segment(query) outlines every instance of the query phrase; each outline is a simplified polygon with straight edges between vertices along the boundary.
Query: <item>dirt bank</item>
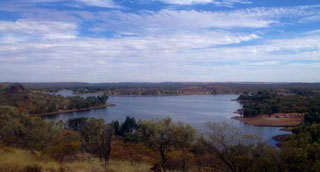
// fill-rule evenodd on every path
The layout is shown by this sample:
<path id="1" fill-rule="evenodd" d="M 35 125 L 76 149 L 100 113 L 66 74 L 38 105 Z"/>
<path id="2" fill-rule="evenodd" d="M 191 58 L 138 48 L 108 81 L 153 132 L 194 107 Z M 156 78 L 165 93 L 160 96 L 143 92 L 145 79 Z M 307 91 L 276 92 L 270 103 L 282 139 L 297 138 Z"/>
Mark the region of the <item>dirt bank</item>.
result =
<path id="1" fill-rule="evenodd" d="M 272 138 L 280 143 L 278 143 L 275 145 L 281 148 L 282 144 L 290 134 L 284 134 L 282 135 L 275 136 Z"/>
<path id="2" fill-rule="evenodd" d="M 303 114 L 295 113 L 275 113 L 277 114 L 269 115 L 261 115 L 254 117 L 242 117 L 238 116 L 232 117 L 232 119 L 239 120 L 245 122 L 245 123 L 257 126 L 274 127 L 291 127 L 296 126 L 301 122 L 303 121 L 304 117 L 304 115 Z"/>

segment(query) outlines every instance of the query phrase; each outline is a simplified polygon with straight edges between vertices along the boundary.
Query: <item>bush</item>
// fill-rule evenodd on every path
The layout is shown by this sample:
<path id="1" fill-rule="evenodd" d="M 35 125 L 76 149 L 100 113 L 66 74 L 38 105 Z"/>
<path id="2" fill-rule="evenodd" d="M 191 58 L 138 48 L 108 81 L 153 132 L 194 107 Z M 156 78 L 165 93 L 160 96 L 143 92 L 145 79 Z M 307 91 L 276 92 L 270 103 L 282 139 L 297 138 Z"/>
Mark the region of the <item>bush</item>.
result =
<path id="1" fill-rule="evenodd" d="M 36 117 L 32 117 L 22 114 L 20 114 L 16 108 L 12 107 L 4 106 L 0 106 L 0 138 L 2 141 L 2 143 L 8 146 L 13 146 L 30 149 L 31 150 L 41 150 L 47 146 L 47 144 L 51 142 L 54 134 L 55 130 L 52 124 L 45 121 L 41 119 Z"/>
<path id="2" fill-rule="evenodd" d="M 34 166 L 27 166 L 20 172 L 41 172 L 42 170 L 42 168 L 41 167 L 37 165 L 32 165 Z"/>
<path id="3" fill-rule="evenodd" d="M 64 160 L 66 156 L 74 156 L 81 151 L 81 138 L 78 132 L 70 131 L 63 131 L 59 133 L 54 137 L 54 142 L 52 145 L 47 147 L 43 152 L 43 154 L 49 155 L 51 157 L 55 160 L 58 161 L 62 161 Z"/>

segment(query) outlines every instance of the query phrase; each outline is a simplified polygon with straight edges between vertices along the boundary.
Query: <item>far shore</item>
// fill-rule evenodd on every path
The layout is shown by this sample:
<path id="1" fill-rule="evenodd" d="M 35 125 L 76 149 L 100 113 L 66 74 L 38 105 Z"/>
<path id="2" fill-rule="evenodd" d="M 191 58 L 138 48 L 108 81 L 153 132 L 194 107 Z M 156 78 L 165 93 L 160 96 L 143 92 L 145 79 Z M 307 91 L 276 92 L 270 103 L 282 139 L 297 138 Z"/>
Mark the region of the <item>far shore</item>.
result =
<path id="1" fill-rule="evenodd" d="M 66 110 L 62 110 L 55 112 L 46 113 L 38 114 L 33 114 L 34 116 L 38 116 L 42 117 L 47 116 L 52 116 L 65 113 L 70 113 L 75 112 L 86 111 L 96 109 L 102 109 L 108 107 L 116 106 L 116 104 L 112 104 L 106 103 L 108 104 L 98 106 L 94 106 L 86 108 L 78 109 Z"/>

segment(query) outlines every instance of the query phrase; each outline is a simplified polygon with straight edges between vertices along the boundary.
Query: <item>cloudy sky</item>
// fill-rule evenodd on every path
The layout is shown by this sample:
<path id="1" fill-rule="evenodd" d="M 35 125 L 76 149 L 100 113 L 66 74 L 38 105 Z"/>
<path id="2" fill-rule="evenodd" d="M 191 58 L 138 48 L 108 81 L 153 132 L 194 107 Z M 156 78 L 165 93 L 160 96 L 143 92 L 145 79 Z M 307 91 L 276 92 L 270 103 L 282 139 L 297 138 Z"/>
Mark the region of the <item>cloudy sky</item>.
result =
<path id="1" fill-rule="evenodd" d="M 204 82 L 247 81 L 282 82 L 320 82 L 320 0 L 315 0 L 0 0 L 0 82 L 6 81 L 35 82 L 75 81 L 90 82 L 128 82 L 197 81 Z"/>

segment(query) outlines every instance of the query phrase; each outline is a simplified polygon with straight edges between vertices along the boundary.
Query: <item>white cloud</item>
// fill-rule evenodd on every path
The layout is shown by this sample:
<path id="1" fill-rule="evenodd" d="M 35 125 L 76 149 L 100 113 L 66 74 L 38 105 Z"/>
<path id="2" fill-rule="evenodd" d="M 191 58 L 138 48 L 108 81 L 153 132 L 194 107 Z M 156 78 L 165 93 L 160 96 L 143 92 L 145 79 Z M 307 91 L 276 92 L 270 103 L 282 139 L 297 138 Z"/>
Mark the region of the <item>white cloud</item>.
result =
<path id="1" fill-rule="evenodd" d="M 194 4 L 201 4 L 212 3 L 212 0 L 157 0 L 160 1 L 171 4 L 187 5 Z"/>
<path id="2" fill-rule="evenodd" d="M 201 4 L 207 4 L 209 3 L 214 4 L 220 6 L 226 6 L 230 7 L 234 4 L 238 3 L 243 4 L 249 4 L 253 2 L 246 0 L 153 0 L 155 1 L 159 1 L 170 4 L 184 5 Z"/>
<path id="3" fill-rule="evenodd" d="M 5 75 L 16 73 L 11 79 L 21 75 L 29 81 L 35 76 L 38 80 L 43 77 L 43 81 L 57 81 L 61 80 L 72 81 L 89 81 L 93 82 L 112 81 L 164 81 L 168 80 L 185 81 L 237 81 L 238 79 L 250 81 L 274 81 L 291 73 L 299 72 L 301 67 L 310 66 L 304 73 L 314 77 L 313 80 L 320 79 L 315 73 L 319 74 L 317 66 L 296 64 L 295 67 L 288 65 L 284 65 L 282 61 L 293 60 L 320 60 L 320 35 L 307 36 L 305 35 L 287 39 L 277 39 L 265 42 L 263 44 L 255 45 L 234 47 L 206 48 L 211 45 L 221 45 L 256 39 L 256 35 L 241 35 L 224 32 L 210 32 L 200 34 L 181 34 L 171 35 L 166 37 L 162 35 L 157 36 L 135 37 L 116 38 L 112 39 L 96 38 L 50 39 L 39 41 L 20 42 L 0 44 L 0 62 L 1 66 L 0 73 L 0 80 L 6 80 Z M 316 51 L 299 51 L 294 54 L 290 53 L 280 55 L 272 54 L 273 51 L 284 50 L 309 49 L 316 48 Z M 304 78 L 297 73 L 298 78 L 288 76 L 285 81 L 295 81 Z M 234 64 L 228 64 L 229 61 L 237 62 L 242 65 Z M 277 70 L 278 74 L 273 80 L 271 74 L 275 74 Z M 305 81 L 313 78 L 310 77 L 304 77 Z M 47 77 L 53 73 L 53 77 L 45 78 Z M 298 42 L 305 42 L 300 44 L 295 44 Z M 264 78 L 258 77 L 263 74 Z M 40 75 L 38 71 L 42 71 Z M 255 73 L 251 72 L 252 69 Z"/>
<path id="4" fill-rule="evenodd" d="M 260 61 L 258 62 L 253 62 L 243 63 L 240 65 L 251 66 L 265 66 L 274 65 L 278 65 L 282 63 L 279 61 Z"/>
<path id="5" fill-rule="evenodd" d="M 78 4 L 70 4 L 71 1 L 71 3 L 73 2 L 80 3 L 84 5 L 91 6 L 103 7 L 110 8 L 117 8 L 121 7 L 119 6 L 112 0 L 19 0 L 17 1 L 22 1 L 23 3 L 27 2 L 32 3 L 55 3 L 59 2 L 61 4 L 65 3 L 69 3 L 69 5 L 74 5 L 76 6 Z M 20 2 L 15 2 L 18 3 Z"/>
<path id="6" fill-rule="evenodd" d="M 284 39 L 265 39 L 262 30 L 268 29 L 277 24 L 281 24 L 281 18 L 288 18 L 294 20 L 301 17 L 309 17 L 317 14 L 318 6 L 302 6 L 286 8 L 257 8 L 216 12 L 189 10 L 162 10 L 154 12 L 146 11 L 135 13 L 129 13 L 118 11 L 100 12 L 102 13 L 83 11 L 62 11 L 31 9 L 24 16 L 28 19 L 20 19 L 16 21 L 0 21 L 0 81 L 24 80 L 29 81 L 88 81 L 93 82 L 134 81 L 236 81 L 240 79 L 250 81 L 310 81 L 320 80 L 319 64 L 302 64 L 304 60 L 320 61 L 320 34 L 319 30 L 312 31 Z M 85 37 L 77 32 L 84 28 L 80 24 L 87 21 L 99 21 L 103 25 L 96 25 L 92 30 L 105 32 L 111 30 L 121 36 L 109 38 L 94 38 L 89 36 Z M 303 71 L 307 78 L 301 74 L 302 68 L 309 68 Z M 121 34 L 131 35 L 122 37 Z M 244 42 L 249 42 L 245 45 L 240 44 Z"/>
<path id="7" fill-rule="evenodd" d="M 114 1 L 112 0 L 73 0 L 75 1 L 83 3 L 90 6 L 106 7 L 111 8 L 118 8 L 121 6 L 116 5 Z"/>
<path id="8" fill-rule="evenodd" d="M 92 26 L 91 31 L 99 31 L 128 32 L 132 34 L 146 34 L 163 32 L 167 34 L 171 32 L 180 32 L 193 30 L 194 31 L 203 31 L 200 29 L 229 29 L 250 28 L 254 29 L 265 28 L 276 25 L 280 25 L 282 19 L 291 20 L 294 22 L 303 17 L 308 17 L 316 15 L 319 13 L 319 6 L 296 6 L 298 7 L 276 8 L 256 8 L 226 11 L 207 11 L 185 10 L 162 10 L 154 12 L 155 11 L 144 11 L 137 13 L 130 13 L 118 11 L 102 12 L 98 13 L 96 17 L 103 22 Z"/>
<path id="9" fill-rule="evenodd" d="M 175 10 L 163 10 L 156 12 L 142 12 L 138 14 L 130 13 L 125 13 L 118 11 L 105 12 L 101 12 L 98 16 L 103 22 L 94 26 L 91 30 L 97 31 L 101 31 L 108 30 L 118 32 L 129 32 L 138 34 L 141 33 L 157 33 L 162 32 L 167 33 L 179 31 L 185 31 L 199 29 L 222 28 L 220 29 L 233 28 L 262 28 L 267 27 L 274 23 L 278 22 L 274 19 L 261 17 L 256 14 L 253 14 L 252 11 L 245 11 L 245 10 L 229 12 L 213 12 L 189 10 L 190 11 L 182 10 L 177 11 Z"/>
<path id="10" fill-rule="evenodd" d="M 10 36 L 11 37 L 21 37 L 25 39 L 27 38 L 34 39 L 60 39 L 62 38 L 67 39 L 74 38 L 76 37 L 76 33 L 77 25 L 73 23 L 68 22 L 48 21 L 36 21 L 20 19 L 14 22 L 8 21 L 0 21 L 0 32 L 2 32 L 2 34 L 7 35 L 6 37 Z"/>

